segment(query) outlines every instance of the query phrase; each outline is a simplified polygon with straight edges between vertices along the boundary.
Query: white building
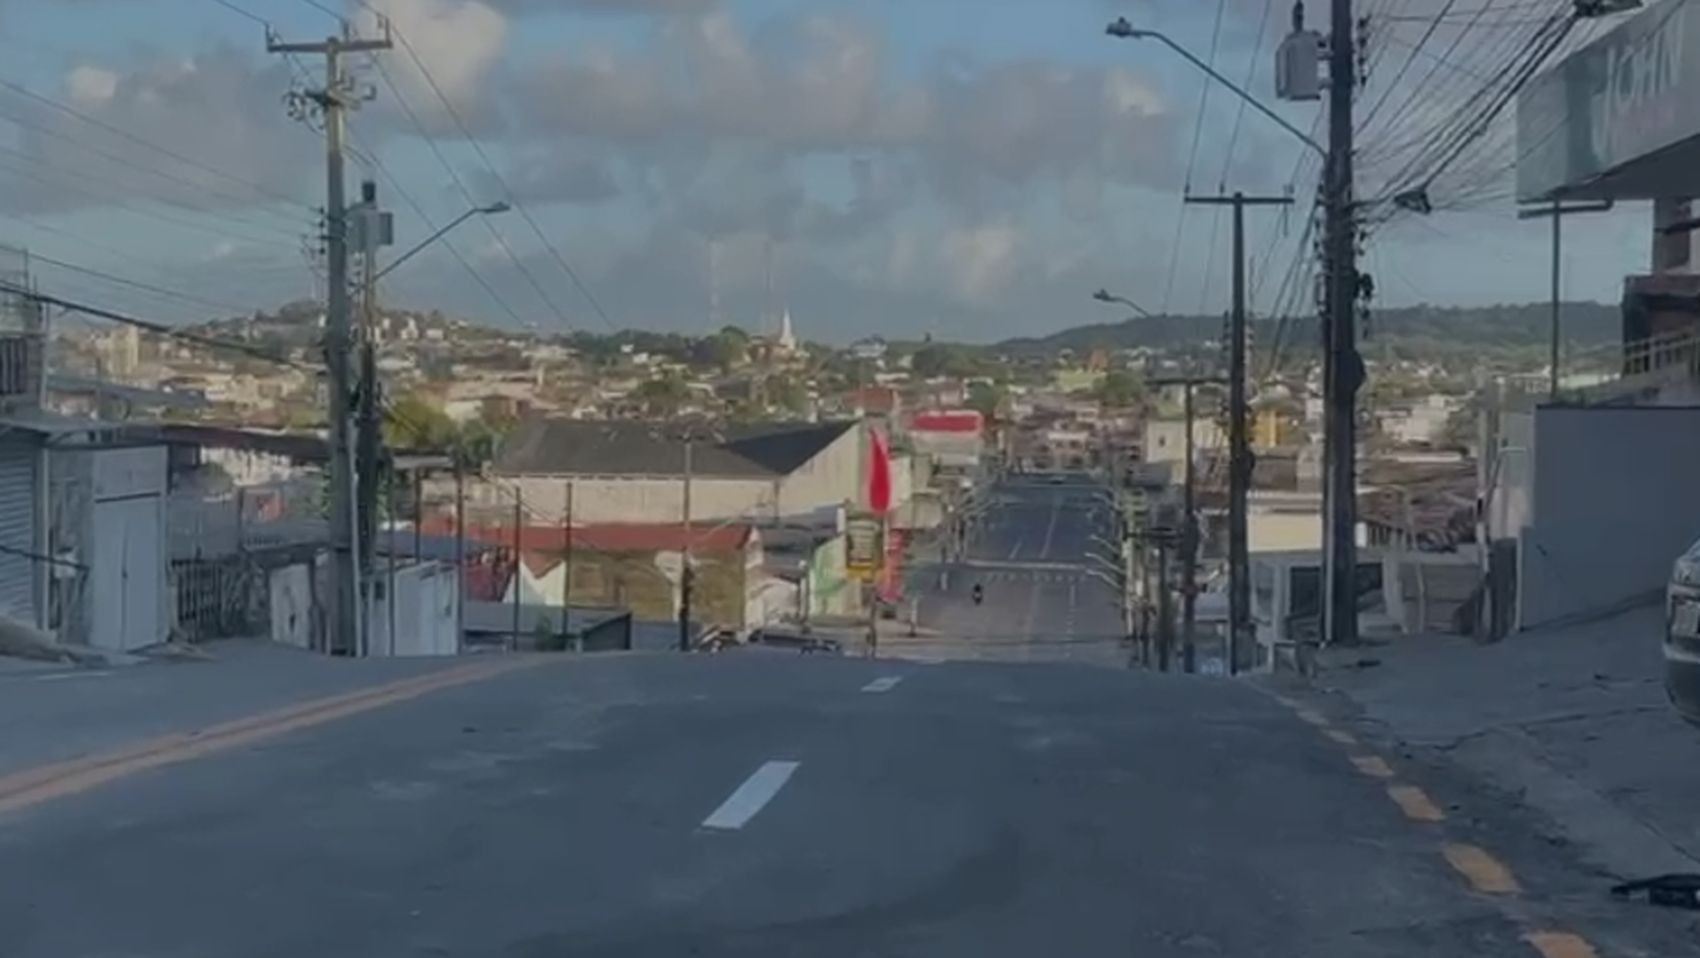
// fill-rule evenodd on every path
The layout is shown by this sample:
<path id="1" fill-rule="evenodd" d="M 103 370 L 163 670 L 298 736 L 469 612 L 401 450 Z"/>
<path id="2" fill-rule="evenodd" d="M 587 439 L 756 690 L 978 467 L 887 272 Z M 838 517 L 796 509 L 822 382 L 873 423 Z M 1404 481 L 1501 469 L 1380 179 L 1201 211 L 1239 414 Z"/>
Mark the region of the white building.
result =
<path id="1" fill-rule="evenodd" d="M 569 480 L 572 487 L 574 523 L 670 523 L 683 521 L 687 474 L 690 488 L 691 522 L 742 519 L 755 522 L 861 505 L 865 494 L 866 431 L 859 421 L 766 423 L 728 429 L 717 439 L 699 439 L 690 445 L 688 470 L 686 445 L 678 428 L 669 423 L 534 418 L 520 425 L 502 444 L 491 470 L 504 481 L 503 496 L 517 488 L 530 509 L 545 515 L 564 515 Z"/>

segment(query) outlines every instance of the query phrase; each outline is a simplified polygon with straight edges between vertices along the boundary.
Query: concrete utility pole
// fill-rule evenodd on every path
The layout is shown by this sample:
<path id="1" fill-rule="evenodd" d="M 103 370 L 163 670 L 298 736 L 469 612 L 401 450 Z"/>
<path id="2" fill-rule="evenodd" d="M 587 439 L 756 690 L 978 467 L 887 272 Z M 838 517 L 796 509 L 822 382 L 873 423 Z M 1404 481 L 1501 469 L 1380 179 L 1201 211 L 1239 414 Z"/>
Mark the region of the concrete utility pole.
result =
<path id="1" fill-rule="evenodd" d="M 1194 431 L 1196 385 L 1223 384 L 1227 381 L 1220 377 L 1167 377 L 1150 380 L 1150 384 L 1160 386 L 1179 385 L 1184 387 L 1184 414 L 1186 422 L 1183 450 L 1183 524 L 1180 543 L 1182 570 L 1182 634 L 1184 670 L 1189 673 L 1196 671 L 1196 618 L 1198 531 L 1199 527 L 1196 503 L 1196 457 Z"/>
<path id="2" fill-rule="evenodd" d="M 678 634 L 678 644 L 680 652 L 689 652 L 691 645 L 690 626 L 694 581 L 694 573 L 692 567 L 692 525 L 691 520 L 692 506 L 693 458 L 694 438 L 688 434 L 684 440 L 683 455 L 682 528 L 683 534 L 681 552 L 680 595 Z"/>
<path id="3" fill-rule="evenodd" d="M 345 112 L 360 100 L 343 72 L 342 54 L 384 51 L 391 47 L 391 39 L 356 39 L 345 28 L 344 35 L 310 43 L 285 43 L 268 33 L 267 46 L 269 53 L 324 55 L 326 67 L 324 88 L 305 93 L 305 100 L 321 113 L 325 129 L 327 183 L 327 308 L 325 346 L 329 382 L 330 500 L 330 537 L 332 549 L 331 630 L 329 646 L 333 653 L 352 655 L 361 649 L 355 496 L 356 490 L 351 445 L 351 323 L 343 149 Z"/>
<path id="4" fill-rule="evenodd" d="M 1561 292 L 1562 242 L 1561 223 L 1564 216 L 1575 214 L 1610 211 L 1614 205 L 1611 200 L 1567 205 L 1555 198 L 1549 205 L 1518 211 L 1518 218 L 1524 220 L 1542 218 L 1551 218 L 1550 313 L 1550 343 L 1549 400 L 1557 400 L 1560 387 L 1562 361 L 1561 340 Z M 1692 224 L 1673 224 L 1678 230 L 1694 228 Z M 1671 227 L 1665 227 L 1664 232 L 1671 232 Z"/>
<path id="5" fill-rule="evenodd" d="M 1354 99 L 1357 70 L 1352 0 L 1332 0 L 1328 48 L 1329 135 L 1324 188 L 1326 289 L 1325 342 L 1325 499 L 1328 513 L 1325 522 L 1324 642 L 1333 645 L 1355 645 L 1358 640 L 1356 573 L 1356 484 L 1355 453 L 1356 397 L 1365 373 L 1356 345 L 1355 328 L 1359 287 L 1356 211 L 1354 193 Z"/>
<path id="6" fill-rule="evenodd" d="M 1237 673 L 1241 654 L 1252 646 L 1249 579 L 1248 504 L 1252 465 L 1247 426 L 1247 321 L 1244 220 L 1245 206 L 1284 206 L 1293 203 L 1290 196 L 1249 196 L 1238 191 L 1228 196 L 1185 197 L 1187 203 L 1209 205 L 1230 205 L 1233 209 L 1232 309 L 1230 334 L 1229 403 L 1230 483 L 1229 564 L 1229 620 L 1225 669 L 1229 676 Z"/>
<path id="7" fill-rule="evenodd" d="M 356 438 L 356 484 L 358 495 L 356 514 L 358 525 L 357 547 L 361 605 L 361 629 L 363 635 L 369 633 L 370 584 L 373 580 L 381 454 L 381 399 L 376 367 L 376 253 L 384 238 L 378 225 L 381 215 L 377 209 L 376 184 L 366 180 L 362 185 L 361 203 L 351 211 L 347 221 L 360 248 L 361 270 L 360 324 L 358 337 L 360 362 Z"/>

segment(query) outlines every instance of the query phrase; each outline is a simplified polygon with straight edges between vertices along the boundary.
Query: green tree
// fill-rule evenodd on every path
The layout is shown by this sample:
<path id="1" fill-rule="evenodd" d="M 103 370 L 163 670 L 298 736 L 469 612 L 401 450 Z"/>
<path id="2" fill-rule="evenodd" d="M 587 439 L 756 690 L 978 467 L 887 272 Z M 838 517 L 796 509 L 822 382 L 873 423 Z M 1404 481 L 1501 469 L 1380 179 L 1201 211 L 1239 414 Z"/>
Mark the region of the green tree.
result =
<path id="1" fill-rule="evenodd" d="M 1103 406 L 1110 408 L 1128 408 L 1139 404 L 1144 399 L 1144 388 L 1141 379 L 1134 373 L 1128 370 L 1112 370 L 1106 374 L 1096 387 L 1095 392 L 1096 397 Z"/>
<path id="2" fill-rule="evenodd" d="M 1007 396 L 1007 389 L 1000 384 L 978 381 L 969 386 L 966 402 L 967 407 L 978 411 L 988 422 L 996 418 Z"/>
<path id="3" fill-rule="evenodd" d="M 959 345 L 928 342 L 914 352 L 911 363 L 911 370 L 917 377 L 932 378 L 942 376 L 965 377 L 973 374 L 978 370 L 979 364 L 975 356 L 965 347 Z"/>
<path id="4" fill-rule="evenodd" d="M 459 437 L 459 430 L 453 420 L 436 404 L 418 395 L 409 395 L 393 404 L 383 422 L 383 439 L 391 448 L 442 450 L 452 448 Z"/>
<path id="5" fill-rule="evenodd" d="M 809 401 L 808 392 L 803 383 L 793 376 L 783 375 L 776 375 L 768 378 L 766 385 L 766 397 L 769 404 L 790 413 L 800 415 L 807 411 Z"/>
<path id="6" fill-rule="evenodd" d="M 689 391 L 683 379 L 675 374 L 667 374 L 647 381 L 639 385 L 632 396 L 642 404 L 648 414 L 660 418 L 669 418 L 677 415 L 689 397 Z"/>
<path id="7" fill-rule="evenodd" d="M 751 339 L 748 333 L 734 325 L 728 325 L 712 335 L 697 340 L 691 350 L 691 360 L 699 365 L 710 365 L 726 372 L 748 360 Z"/>

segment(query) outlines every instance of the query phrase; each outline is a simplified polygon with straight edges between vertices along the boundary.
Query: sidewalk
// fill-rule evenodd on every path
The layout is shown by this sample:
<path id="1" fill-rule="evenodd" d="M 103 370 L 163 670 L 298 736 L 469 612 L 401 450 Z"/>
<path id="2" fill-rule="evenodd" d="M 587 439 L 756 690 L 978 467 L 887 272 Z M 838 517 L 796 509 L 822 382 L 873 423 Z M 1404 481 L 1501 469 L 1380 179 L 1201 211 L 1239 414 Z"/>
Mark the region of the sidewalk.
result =
<path id="1" fill-rule="evenodd" d="M 1624 879 L 1674 871 L 1700 872 L 1700 730 L 1681 722 L 1667 705 L 1662 685 L 1662 608 L 1655 604 L 1587 624 L 1521 634 L 1486 647 L 1457 636 L 1403 636 L 1386 645 L 1327 655 L 1315 687 L 1350 698 L 1366 718 L 1407 744 L 1438 749 L 1459 766 L 1547 817 L 1588 863 Z"/>

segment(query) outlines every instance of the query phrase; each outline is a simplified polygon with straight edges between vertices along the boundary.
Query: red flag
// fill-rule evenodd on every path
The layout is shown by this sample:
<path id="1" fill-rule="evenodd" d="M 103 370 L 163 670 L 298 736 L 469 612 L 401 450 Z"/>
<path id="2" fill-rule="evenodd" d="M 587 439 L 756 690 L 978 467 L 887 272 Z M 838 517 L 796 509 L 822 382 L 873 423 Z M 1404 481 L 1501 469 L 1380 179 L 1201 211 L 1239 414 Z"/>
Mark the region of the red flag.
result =
<path id="1" fill-rule="evenodd" d="M 892 485 L 889 449 L 884 437 L 878 430 L 870 430 L 869 468 L 868 483 L 868 502 L 871 511 L 879 516 L 884 514 L 891 508 Z"/>

